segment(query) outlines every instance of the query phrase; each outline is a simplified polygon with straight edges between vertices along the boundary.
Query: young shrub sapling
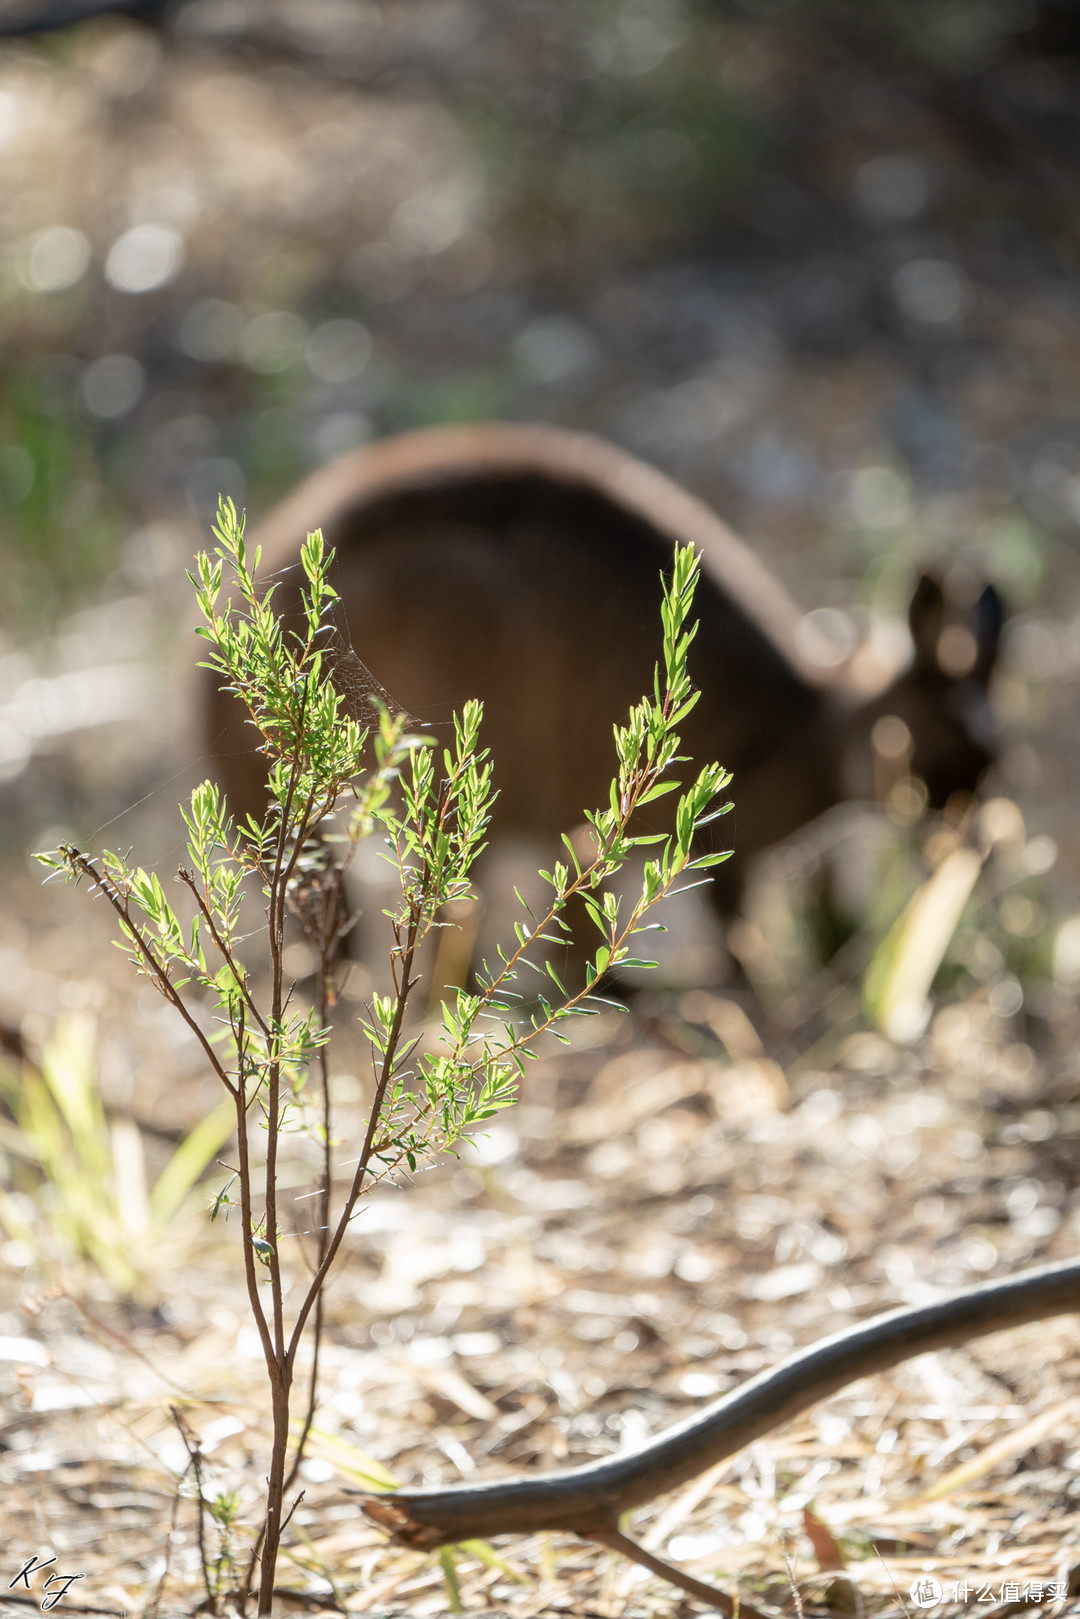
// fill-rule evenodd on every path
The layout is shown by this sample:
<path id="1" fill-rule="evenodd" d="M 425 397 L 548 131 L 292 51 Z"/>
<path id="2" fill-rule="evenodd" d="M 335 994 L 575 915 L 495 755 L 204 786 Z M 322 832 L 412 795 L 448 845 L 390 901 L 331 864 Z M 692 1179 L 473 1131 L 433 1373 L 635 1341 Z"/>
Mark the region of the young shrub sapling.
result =
<path id="1" fill-rule="evenodd" d="M 275 611 L 274 588 L 259 593 L 241 516 L 223 499 L 215 528 L 216 550 L 197 557 L 196 586 L 211 668 L 244 700 L 266 757 L 270 803 L 266 815 L 234 822 L 216 786 L 203 781 L 184 810 L 190 862 L 177 872 L 191 914 L 183 922 L 157 875 L 110 851 L 93 858 L 69 843 L 39 860 L 73 880 L 86 879 L 114 910 L 130 960 L 184 1020 L 234 1105 L 237 1141 L 236 1177 L 214 1199 L 214 1213 L 237 1200 L 248 1304 L 259 1335 L 269 1384 L 273 1434 L 263 1521 L 236 1598 L 243 1611 L 258 1569 L 258 1614 L 270 1614 L 286 1505 L 315 1413 L 324 1291 L 361 1198 L 384 1180 L 410 1175 L 511 1103 L 527 1057 L 569 1017 L 597 1010 L 597 982 L 611 969 L 634 964 L 633 943 L 652 908 L 679 884 L 727 856 L 696 851 L 700 828 L 725 808 L 716 803 L 730 777 L 712 762 L 682 792 L 670 772 L 680 763 L 678 727 L 696 700 L 686 668 L 697 561 L 690 548 L 677 550 L 662 601 L 663 657 L 653 688 L 614 731 L 617 766 L 607 805 L 587 814 L 594 851 L 585 859 L 565 837 L 566 858 L 544 873 L 546 904 L 517 925 L 513 942 L 443 1004 L 440 1038 L 422 1046 L 407 1017 L 418 980 L 417 953 L 448 904 L 469 894 L 471 870 L 483 847 L 494 790 L 492 764 L 479 742 L 481 706 L 469 702 L 455 719 L 453 744 L 443 749 L 410 733 L 366 680 L 357 699 L 357 659 L 335 628 L 331 560 L 319 532 L 309 535 L 300 558 L 307 582 L 299 628 L 286 627 Z M 329 1056 L 336 950 L 348 925 L 343 876 L 360 839 L 379 833 L 398 878 L 398 901 L 389 909 L 391 989 L 373 993 L 360 1024 L 371 1054 L 371 1094 L 359 1142 L 343 1145 L 344 1179 L 336 1171 Z M 300 1122 L 320 1144 L 320 1167 L 309 1256 L 311 1270 L 287 1316 L 280 1163 L 284 1134 Z M 565 907 L 579 895 L 597 936 L 580 989 L 566 989 L 549 955 L 569 934 Z M 289 913 L 297 917 L 318 961 L 312 1004 L 301 1005 L 284 964 Z M 252 886 L 261 890 L 266 922 L 264 971 L 256 972 L 244 960 Z M 677 791 L 673 833 L 631 831 L 638 809 Z M 298 1350 L 309 1333 L 314 1352 L 298 1436 L 289 1444 Z M 646 850 L 639 892 L 631 903 L 604 886 L 637 850 Z M 318 831 L 338 809 L 345 824 L 333 838 Z M 530 997 L 518 985 L 525 966 L 539 974 Z M 256 1128 L 264 1133 L 265 1163 L 253 1151 Z M 221 598 L 227 569 L 236 595 Z M 208 1006 L 218 1025 L 208 1033 Z"/>

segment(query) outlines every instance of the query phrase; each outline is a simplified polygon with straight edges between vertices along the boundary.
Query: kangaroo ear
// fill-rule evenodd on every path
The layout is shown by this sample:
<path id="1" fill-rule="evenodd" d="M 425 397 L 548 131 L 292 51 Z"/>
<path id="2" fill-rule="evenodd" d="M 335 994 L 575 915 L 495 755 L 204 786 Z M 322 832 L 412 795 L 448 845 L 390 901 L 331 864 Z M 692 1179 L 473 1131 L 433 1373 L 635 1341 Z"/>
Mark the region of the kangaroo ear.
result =
<path id="1" fill-rule="evenodd" d="M 937 649 L 945 625 L 946 603 L 942 584 L 936 576 L 924 571 L 920 576 L 909 606 L 909 626 L 915 649 L 915 668 L 924 671 L 936 671 L 938 667 Z"/>
<path id="2" fill-rule="evenodd" d="M 988 681 L 998 656 L 1006 612 L 1001 596 L 992 584 L 987 584 L 975 603 L 973 625 L 978 652 L 973 674 L 985 685 Z"/>

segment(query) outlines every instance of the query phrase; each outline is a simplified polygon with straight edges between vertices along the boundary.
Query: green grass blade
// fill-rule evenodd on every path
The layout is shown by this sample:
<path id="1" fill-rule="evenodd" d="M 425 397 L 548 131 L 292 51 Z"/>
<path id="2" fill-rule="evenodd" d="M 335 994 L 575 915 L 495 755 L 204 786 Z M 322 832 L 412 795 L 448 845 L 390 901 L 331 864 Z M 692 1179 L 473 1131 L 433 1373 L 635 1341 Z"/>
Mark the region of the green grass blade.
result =
<path id="1" fill-rule="evenodd" d="M 178 1212 L 202 1173 L 220 1151 L 235 1128 L 236 1114 L 233 1099 L 227 1096 L 210 1113 L 195 1126 L 179 1145 L 157 1179 L 150 1195 L 150 1213 L 153 1224 L 160 1228 L 166 1225 Z"/>
<path id="2" fill-rule="evenodd" d="M 449 1610 L 453 1614 L 460 1614 L 464 1612 L 453 1547 L 443 1545 L 438 1554 L 447 1593 Z"/>
<path id="3" fill-rule="evenodd" d="M 913 897 L 876 952 L 869 965 L 864 982 L 864 1004 L 869 1016 L 888 1037 L 902 1042 L 918 1036 L 925 1026 L 930 1012 L 929 997 L 931 986 L 981 871 L 982 857 L 974 850 L 961 846 L 948 855 Z"/>
<path id="4" fill-rule="evenodd" d="M 318 1456 L 332 1465 L 342 1476 L 367 1487 L 383 1492 L 393 1491 L 400 1487 L 400 1481 L 376 1460 L 348 1442 L 313 1426 L 309 1433 L 305 1453 Z M 297 1419 L 291 1426 L 297 1438 L 302 1424 Z"/>

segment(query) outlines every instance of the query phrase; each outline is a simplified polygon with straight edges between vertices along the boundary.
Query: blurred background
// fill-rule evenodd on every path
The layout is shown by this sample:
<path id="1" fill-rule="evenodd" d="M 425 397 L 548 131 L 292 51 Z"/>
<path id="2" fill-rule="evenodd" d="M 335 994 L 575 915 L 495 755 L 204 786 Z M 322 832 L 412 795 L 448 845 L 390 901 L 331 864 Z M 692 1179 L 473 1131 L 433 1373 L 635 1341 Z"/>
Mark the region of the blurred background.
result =
<path id="1" fill-rule="evenodd" d="M 0 8 L 0 342 L 1 765 L 13 809 L 4 820 L 9 844 L 46 819 L 97 825 L 176 761 L 171 658 L 190 626 L 183 574 L 222 490 L 259 514 L 309 468 L 370 438 L 422 424 L 493 417 L 548 421 L 601 433 L 661 466 L 720 509 L 807 606 L 845 608 L 861 633 L 873 614 L 901 612 L 913 562 L 976 559 L 1007 595 L 1014 614 L 1003 698 L 1011 729 L 1004 778 L 1062 849 L 1062 878 L 1076 881 L 1078 850 L 1065 808 L 1077 783 L 1066 697 L 1078 661 L 1076 549 L 1080 523 L 1080 427 L 1076 196 L 1080 165 L 1080 22 L 1064 0 L 958 0 L 864 6 L 845 0 L 606 0 L 577 5 L 470 0 L 213 0 L 127 5 L 74 27 L 48 28 L 102 7 L 9 0 Z"/>
<path id="2" fill-rule="evenodd" d="M 371 438 L 419 425 L 496 417 L 547 421 L 600 433 L 655 463 L 716 506 L 810 610 L 827 608 L 838 645 L 876 634 L 890 657 L 903 656 L 902 615 L 915 564 L 976 568 L 998 584 L 1013 611 L 998 696 L 1006 735 L 995 789 L 1017 800 L 1033 833 L 1052 841 L 1056 912 L 1068 916 L 1080 878 L 1075 680 L 1080 667 L 1080 293 L 1075 200 L 1080 169 L 1080 21 L 1065 0 L 896 0 L 594 0 L 589 5 L 473 0 L 210 0 L 114 6 L 10 0 L 0 8 L 0 567 L 0 764 L 3 858 L 14 874 L 44 831 L 150 837 L 149 854 L 172 849 L 175 799 L 202 765 L 191 683 L 192 609 L 184 575 L 222 491 L 258 515 L 310 468 Z M 1019 909 L 1020 941 L 1044 934 L 1042 911 Z"/>
<path id="3" fill-rule="evenodd" d="M 597 0 L 577 6 L 473 0 L 187 0 L 167 4 L 10 0 L 0 7 L 0 792 L 0 851 L 11 882 L 0 1012 L 15 1028 L 36 1008 L 20 972 L 43 912 L 25 852 L 62 834 L 136 844 L 154 859 L 176 854 L 175 800 L 206 767 L 193 684 L 193 612 L 185 574 L 222 491 L 259 516 L 306 471 L 349 448 L 416 425 L 493 418 L 546 421 L 602 434 L 668 471 L 725 515 L 845 651 L 867 635 L 902 660 L 904 607 L 917 564 L 993 578 L 1012 610 L 997 696 L 1004 738 L 991 790 L 1015 803 L 1025 855 L 982 943 L 960 937 L 950 971 L 961 988 L 1010 981 L 1002 999 L 1042 1015 L 1080 975 L 1077 688 L 1080 671 L 1080 290 L 1075 200 L 1080 172 L 1080 21 L 1065 0 L 930 0 L 863 7 L 854 0 Z M 881 935 L 923 870 L 908 831 L 842 820 L 774 859 L 757 899 L 756 990 L 779 1003 L 860 926 Z M 802 918 L 800 893 L 853 837 L 845 917 Z"/>

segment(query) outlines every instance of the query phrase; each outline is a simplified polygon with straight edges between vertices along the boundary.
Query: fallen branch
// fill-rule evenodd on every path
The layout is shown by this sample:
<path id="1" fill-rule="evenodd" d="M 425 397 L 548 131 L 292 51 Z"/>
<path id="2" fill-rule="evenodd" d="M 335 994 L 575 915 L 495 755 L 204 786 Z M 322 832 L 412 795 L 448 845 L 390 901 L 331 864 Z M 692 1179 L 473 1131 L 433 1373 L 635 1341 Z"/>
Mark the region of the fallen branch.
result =
<path id="1" fill-rule="evenodd" d="M 398 1542 L 419 1549 L 502 1534 L 562 1530 L 610 1545 L 637 1559 L 637 1548 L 618 1532 L 620 1515 L 683 1483 L 852 1382 L 923 1353 L 964 1344 L 978 1337 L 1033 1321 L 1080 1310 L 1080 1261 L 1073 1260 L 970 1288 L 932 1304 L 901 1308 L 843 1330 L 806 1348 L 715 1401 L 700 1414 L 670 1428 L 638 1450 L 554 1474 L 511 1477 L 498 1481 L 362 1496 L 362 1509 Z M 665 1576 L 688 1590 L 687 1578 L 664 1566 Z M 718 1604 L 730 1612 L 730 1598 Z"/>

